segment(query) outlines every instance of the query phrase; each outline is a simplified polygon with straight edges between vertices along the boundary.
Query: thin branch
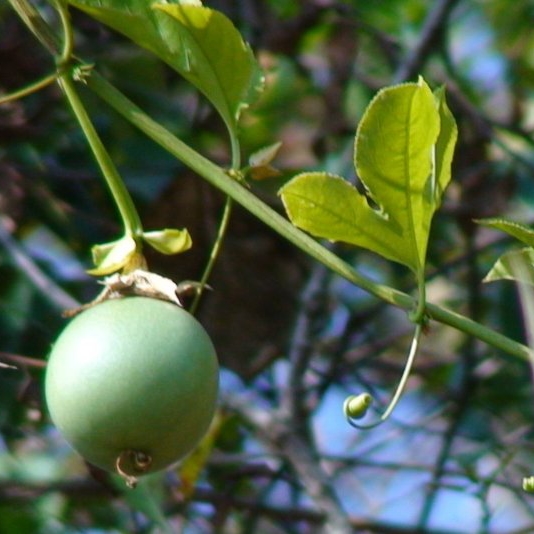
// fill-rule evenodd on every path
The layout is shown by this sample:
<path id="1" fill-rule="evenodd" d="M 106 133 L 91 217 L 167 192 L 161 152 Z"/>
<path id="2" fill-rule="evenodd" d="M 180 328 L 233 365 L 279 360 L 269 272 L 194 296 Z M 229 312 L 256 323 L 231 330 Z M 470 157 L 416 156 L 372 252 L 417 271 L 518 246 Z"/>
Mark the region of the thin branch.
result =
<path id="1" fill-rule="evenodd" d="M 17 369 L 18 367 L 22 367 L 42 369 L 46 367 L 46 361 L 39 359 L 21 355 L 0 351 L 0 360 L 8 361 L 11 364 L 7 364 L 0 362 L 0 367 L 3 367 Z"/>
<path id="2" fill-rule="evenodd" d="M 435 49 L 436 42 L 440 40 L 448 17 L 459 0 L 439 0 L 431 4 L 431 8 L 423 25 L 421 32 L 420 38 L 416 46 L 398 67 L 393 77 L 393 83 L 399 83 L 411 79 L 421 71 L 428 58 Z"/>
<path id="3" fill-rule="evenodd" d="M 8 480 L 4 480 L 0 482 L 0 502 L 7 503 L 26 502 L 30 502 L 44 495 L 57 492 L 68 496 L 71 498 L 87 499 L 87 497 L 107 497 L 109 500 L 110 491 L 102 484 L 91 478 L 82 478 L 63 481 L 40 483 L 32 483 L 16 482 Z"/>
<path id="4" fill-rule="evenodd" d="M 425 500 L 419 519 L 419 528 L 427 525 L 441 489 L 441 482 L 444 476 L 446 465 L 451 457 L 454 444 L 464 419 L 469 410 L 478 381 L 474 374 L 474 370 L 477 363 L 477 344 L 475 339 L 467 336 L 461 355 L 461 359 L 459 363 L 461 375 L 458 390 L 455 395 L 456 403 L 448 429 L 444 433 L 442 444 L 435 464 L 432 482 L 429 484 L 430 490 Z M 469 279 L 467 285 L 470 289 L 468 303 L 470 314 L 475 320 L 480 318 L 480 283 L 481 278 L 476 256 L 472 253 L 475 246 L 474 234 L 466 234 L 466 244 L 468 263 L 468 275 Z"/>
<path id="5" fill-rule="evenodd" d="M 0 482 L 0 500 L 4 503 L 30 503 L 42 496 L 52 493 L 60 493 L 74 499 L 79 499 L 86 501 L 88 497 L 108 500 L 115 495 L 108 488 L 91 478 L 82 478 L 74 480 L 61 481 L 43 484 L 29 482 L 25 483 Z M 209 503 L 215 506 L 226 506 L 239 510 L 251 512 L 279 521 L 288 522 L 302 522 L 314 525 L 321 525 L 326 518 L 323 513 L 303 507 L 275 506 L 259 503 L 250 499 L 226 495 L 208 488 L 197 488 L 192 497 L 195 502 Z M 414 531 L 409 527 L 401 527 L 376 521 L 355 519 L 351 521 L 352 532 L 365 532 L 381 534 L 410 534 Z M 166 507 L 166 513 L 170 515 L 183 512 L 183 503 L 176 504 Z M 432 534 L 448 534 L 443 531 L 432 530 Z"/>
<path id="6" fill-rule="evenodd" d="M 256 403 L 242 397 L 227 395 L 224 400 L 224 404 L 241 415 L 254 429 L 256 434 L 273 452 L 286 458 L 298 476 L 309 497 L 313 500 L 325 518 L 322 531 L 326 534 L 350 534 L 354 531 L 348 516 L 342 507 L 333 489 L 331 480 L 323 469 L 315 452 L 309 442 L 291 428 L 291 423 L 285 416 L 281 417 L 279 412 L 269 412 L 258 407 Z"/>
<path id="7" fill-rule="evenodd" d="M 288 357 L 291 367 L 288 383 L 281 401 L 281 412 L 286 414 L 295 428 L 304 429 L 309 416 L 309 410 L 306 404 L 306 395 L 307 389 L 304 383 L 306 371 L 315 352 L 314 347 L 318 329 L 317 322 L 324 316 L 326 283 L 330 275 L 329 271 L 321 264 L 315 264 L 307 284 L 302 292 L 298 315 L 288 353 Z"/>
<path id="8" fill-rule="evenodd" d="M 78 307 L 80 303 L 67 293 L 42 271 L 10 234 L 0 216 L 0 244 L 4 247 L 13 263 L 21 272 L 25 274 L 34 287 L 55 307 L 61 311 Z"/>

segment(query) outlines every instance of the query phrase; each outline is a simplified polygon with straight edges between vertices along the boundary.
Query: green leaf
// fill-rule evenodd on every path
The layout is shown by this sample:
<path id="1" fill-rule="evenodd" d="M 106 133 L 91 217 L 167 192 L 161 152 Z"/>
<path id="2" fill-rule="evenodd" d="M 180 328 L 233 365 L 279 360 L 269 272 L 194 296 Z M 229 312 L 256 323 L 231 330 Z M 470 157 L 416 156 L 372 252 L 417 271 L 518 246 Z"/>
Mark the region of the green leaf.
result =
<path id="1" fill-rule="evenodd" d="M 457 134 L 456 125 L 445 103 L 443 90 L 433 93 L 421 78 L 418 83 L 408 83 L 383 89 L 376 96 L 367 109 L 358 127 L 355 145 L 355 166 L 366 191 L 366 195 L 361 194 L 343 178 L 322 173 L 306 173 L 299 175 L 279 190 L 290 220 L 297 226 L 317 236 L 334 241 L 342 241 L 364 247 L 392 260 L 402 263 L 418 274 L 423 271 L 432 216 L 440 203 L 443 191 L 450 180 L 450 166 Z"/>
<path id="2" fill-rule="evenodd" d="M 223 118 L 231 134 L 235 135 L 240 112 L 257 98 L 263 83 L 261 72 L 252 52 L 230 20 L 220 12 L 204 7 L 199 2 L 165 3 L 153 3 L 142 0 L 69 0 L 70 4 L 84 11 L 96 19 L 125 35 L 139 45 L 151 51 L 176 70 L 208 98 Z"/>
<path id="3" fill-rule="evenodd" d="M 408 265 L 411 259 L 401 233 L 391 228 L 389 221 L 377 211 L 369 207 L 366 197 L 360 193 L 342 177 L 319 172 L 299 174 L 279 190 L 287 213 L 292 223 L 317 237 L 344 242 L 364 247 L 392 260 Z"/>
<path id="4" fill-rule="evenodd" d="M 93 260 L 96 267 L 87 271 L 90 274 L 96 276 L 102 276 L 110 274 L 119 270 L 129 262 L 136 252 L 136 241 L 130 236 L 126 235 L 119 240 L 103 244 L 93 246 L 91 251 Z"/>
<path id="5" fill-rule="evenodd" d="M 148 232 L 144 232 L 142 236 L 144 241 L 161 253 L 168 255 L 176 254 L 188 250 L 192 245 L 192 241 L 189 232 L 185 229 L 166 229 Z"/>
<path id="6" fill-rule="evenodd" d="M 499 280 L 507 279 L 534 285 L 534 249 L 529 247 L 518 250 L 509 251 L 500 257 L 486 276 L 483 281 L 488 282 Z"/>
<path id="7" fill-rule="evenodd" d="M 368 108 L 358 127 L 355 148 L 355 165 L 360 178 L 368 190 L 370 196 L 386 214 L 391 226 L 403 235 L 410 261 L 406 264 L 416 272 L 420 271 L 425 262 L 426 251 L 431 217 L 436 205 L 425 193 L 429 182 L 435 180 L 432 167 L 433 152 L 440 128 L 440 120 L 434 96 L 425 82 L 421 80 L 416 84 L 410 83 L 384 89 L 378 93 Z"/>
<path id="8" fill-rule="evenodd" d="M 489 218 L 487 219 L 482 219 L 475 221 L 479 224 L 495 229 L 500 230 L 516 238 L 530 247 L 534 247 L 534 230 L 526 225 L 512 221 L 498 218 Z"/>

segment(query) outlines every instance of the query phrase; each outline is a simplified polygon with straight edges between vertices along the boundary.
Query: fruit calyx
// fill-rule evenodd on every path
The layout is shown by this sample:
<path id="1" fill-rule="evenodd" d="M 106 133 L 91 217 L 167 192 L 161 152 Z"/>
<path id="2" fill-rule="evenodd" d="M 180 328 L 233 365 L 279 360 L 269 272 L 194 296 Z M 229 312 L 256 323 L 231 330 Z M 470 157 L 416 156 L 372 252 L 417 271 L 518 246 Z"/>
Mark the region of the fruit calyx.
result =
<path id="1" fill-rule="evenodd" d="M 92 301 L 77 308 L 65 311 L 63 315 L 67 317 L 71 317 L 106 300 L 121 298 L 128 296 L 142 296 L 167 301 L 183 307 L 180 297 L 182 294 L 186 294 L 198 291 L 201 287 L 200 282 L 188 281 L 183 281 L 177 284 L 170 279 L 149 271 L 142 269 L 137 269 L 124 273 L 116 273 L 107 277 L 100 283 L 104 285 L 102 292 Z"/>

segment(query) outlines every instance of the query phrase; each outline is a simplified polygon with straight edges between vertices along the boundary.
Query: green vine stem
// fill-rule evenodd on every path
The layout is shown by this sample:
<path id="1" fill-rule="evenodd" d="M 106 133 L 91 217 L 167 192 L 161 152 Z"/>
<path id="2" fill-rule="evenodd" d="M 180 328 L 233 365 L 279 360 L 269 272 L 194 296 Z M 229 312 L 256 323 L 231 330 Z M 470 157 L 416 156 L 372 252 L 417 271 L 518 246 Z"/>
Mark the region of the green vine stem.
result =
<path id="1" fill-rule="evenodd" d="M 0 105 L 20 99 L 30 95 L 52 84 L 56 81 L 58 77 L 58 73 L 53 73 L 42 78 L 18 90 L 0 97 Z"/>
<path id="2" fill-rule="evenodd" d="M 200 289 L 196 294 L 194 299 L 189 309 L 190 314 L 195 314 L 199 304 L 202 293 L 206 285 L 222 247 L 223 240 L 227 230 L 231 215 L 233 203 L 232 197 L 228 196 L 227 195 L 224 207 L 216 238 L 211 250 L 209 258 L 200 281 Z"/>
<path id="3" fill-rule="evenodd" d="M 421 268 L 417 273 L 417 285 L 418 289 L 417 302 L 417 307 L 409 313 L 409 317 L 412 322 L 416 324 L 420 324 L 424 323 L 427 319 L 426 314 L 426 282 L 424 274 L 424 270 Z"/>
<path id="4" fill-rule="evenodd" d="M 95 71 L 93 71 L 86 84 L 103 100 L 142 132 L 214 186 L 228 195 L 259 219 L 311 257 L 322 263 L 332 271 L 382 300 L 407 311 L 413 310 L 417 305 L 416 299 L 400 291 L 374 282 L 361 275 L 352 267 L 311 237 L 298 229 L 282 216 L 263 202 L 219 167 L 195 151 L 150 117 Z M 532 351 L 526 346 L 511 339 L 460 314 L 438 305 L 426 303 L 426 312 L 429 318 L 448 325 L 475 337 L 508 354 L 526 360 L 532 355 Z"/>
<path id="5" fill-rule="evenodd" d="M 42 84 L 50 83 L 57 79 L 82 129 L 114 199 L 124 226 L 125 233 L 136 239 L 142 234 L 142 224 L 134 204 L 117 170 L 99 137 L 77 93 L 73 79 L 74 74 L 84 72 L 84 67 L 71 67 L 73 43 L 72 28 L 67 7 L 63 0 L 53 0 L 53 4 L 59 15 L 63 33 L 63 40 L 61 48 L 56 34 L 37 10 L 26 0 L 9 0 L 12 6 L 30 30 L 55 58 L 58 72 L 36 83 L 37 87 L 33 91 L 42 88 Z M 31 85 L 21 92 L 23 97 L 31 89 Z"/>
<path id="6" fill-rule="evenodd" d="M 233 204 L 233 199 L 227 195 L 220 223 L 215 241 L 211 249 L 209 258 L 200 280 L 200 288 L 197 292 L 193 301 L 189 309 L 190 313 L 194 314 L 197 309 L 203 292 L 222 248 L 223 241 L 226 234 L 231 216 Z M 235 132 L 229 130 L 229 134 L 231 143 L 232 171 L 239 171 L 241 164 L 241 149 L 239 140 Z"/>
<path id="7" fill-rule="evenodd" d="M 142 233 L 142 223 L 130 195 L 125 186 L 115 166 L 98 135 L 76 91 L 73 80 L 69 74 L 62 74 L 58 80 L 72 109 L 82 129 L 110 190 L 120 214 L 125 229 L 125 233 L 135 239 L 140 237 Z"/>
<path id="8" fill-rule="evenodd" d="M 58 66 L 68 65 L 72 59 L 73 45 L 73 35 L 72 26 L 70 22 L 70 18 L 67 6 L 65 5 L 64 0 L 53 0 L 60 17 L 63 33 L 63 45 L 61 54 L 57 61 Z"/>

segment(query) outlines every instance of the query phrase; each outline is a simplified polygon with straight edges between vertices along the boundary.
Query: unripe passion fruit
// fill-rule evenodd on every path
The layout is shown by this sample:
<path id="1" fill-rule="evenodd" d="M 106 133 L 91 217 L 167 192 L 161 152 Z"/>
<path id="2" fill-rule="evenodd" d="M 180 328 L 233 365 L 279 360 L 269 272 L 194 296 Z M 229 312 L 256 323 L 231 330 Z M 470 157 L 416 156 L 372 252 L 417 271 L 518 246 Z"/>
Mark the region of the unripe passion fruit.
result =
<path id="1" fill-rule="evenodd" d="M 214 348 L 208 335 L 200 323 L 187 312 L 175 304 L 145 297 L 128 297 L 104 302 L 84 311 L 70 322 L 54 344 L 46 370 L 45 395 L 52 419 L 66 439 L 86 460 L 102 468 L 132 477 L 162 469 L 187 455 L 207 431 L 215 410 L 218 388 L 218 365 Z"/>

